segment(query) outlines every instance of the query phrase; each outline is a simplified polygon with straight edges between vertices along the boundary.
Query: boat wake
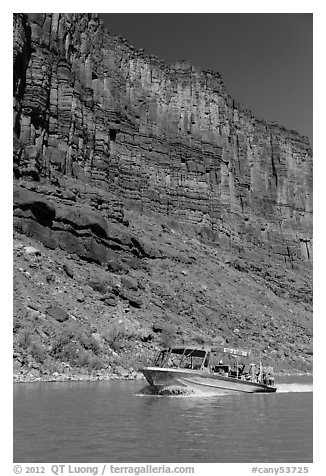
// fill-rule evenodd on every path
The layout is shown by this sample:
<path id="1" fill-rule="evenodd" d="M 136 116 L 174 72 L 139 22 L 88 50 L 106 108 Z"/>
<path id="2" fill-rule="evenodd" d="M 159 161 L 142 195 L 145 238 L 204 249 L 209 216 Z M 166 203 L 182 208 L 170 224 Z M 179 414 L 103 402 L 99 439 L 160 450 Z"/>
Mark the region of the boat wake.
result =
<path id="1" fill-rule="evenodd" d="M 277 393 L 290 393 L 294 392 L 298 393 L 307 392 L 313 392 L 313 384 L 311 383 L 304 384 L 294 383 L 285 383 L 283 384 L 278 384 L 277 387 Z"/>
<path id="2" fill-rule="evenodd" d="M 219 395 L 216 391 L 208 392 L 207 390 L 204 392 L 197 389 L 191 389 L 187 387 L 175 386 L 170 386 L 169 388 L 159 391 L 155 390 L 152 386 L 147 386 L 142 389 L 135 395 L 140 396 L 147 396 L 170 397 L 211 397 Z"/>
<path id="3" fill-rule="evenodd" d="M 139 391 L 136 395 L 139 396 L 146 396 L 169 397 L 214 397 L 222 395 L 215 391 L 208 392 L 207 390 L 201 391 L 198 389 L 191 389 L 187 387 L 175 386 L 171 386 L 168 388 L 161 391 L 157 391 L 156 389 L 149 385 Z M 304 384 L 296 383 L 282 383 L 277 385 L 277 389 L 276 393 L 268 394 L 264 395 L 276 395 L 280 393 L 304 393 L 313 392 L 313 384 L 311 383 Z M 232 394 L 225 394 L 225 392 L 222 396 L 226 396 Z M 248 395 L 247 393 L 242 395 Z"/>
<path id="4" fill-rule="evenodd" d="M 137 393 L 138 396 L 189 396 L 194 394 L 194 393 L 191 389 L 184 387 L 176 386 L 172 386 L 167 389 L 161 390 L 163 391 L 158 391 L 154 388 L 151 386 L 146 386 Z"/>

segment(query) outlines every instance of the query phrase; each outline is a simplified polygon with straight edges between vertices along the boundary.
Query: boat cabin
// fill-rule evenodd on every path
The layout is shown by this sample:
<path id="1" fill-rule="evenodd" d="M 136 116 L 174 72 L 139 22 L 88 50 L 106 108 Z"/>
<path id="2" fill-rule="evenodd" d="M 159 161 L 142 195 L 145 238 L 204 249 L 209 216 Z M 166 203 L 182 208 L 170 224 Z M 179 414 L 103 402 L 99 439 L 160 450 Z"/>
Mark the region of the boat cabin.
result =
<path id="1" fill-rule="evenodd" d="M 178 348 L 174 348 L 164 349 L 160 351 L 154 362 L 154 366 L 161 367 L 180 368 L 196 370 L 202 370 L 206 369 L 208 371 L 209 360 L 208 357 L 208 350 L 204 349 L 194 348 L 187 348 L 182 347 Z"/>
<path id="2" fill-rule="evenodd" d="M 188 369 L 221 375 L 222 376 L 236 378 L 253 382 L 258 382 L 270 385 L 274 385 L 273 367 L 263 367 L 261 364 L 249 363 L 250 351 L 225 347 L 212 348 L 184 347 L 175 347 L 161 350 L 155 359 L 153 365 L 157 367 L 166 368 Z"/>

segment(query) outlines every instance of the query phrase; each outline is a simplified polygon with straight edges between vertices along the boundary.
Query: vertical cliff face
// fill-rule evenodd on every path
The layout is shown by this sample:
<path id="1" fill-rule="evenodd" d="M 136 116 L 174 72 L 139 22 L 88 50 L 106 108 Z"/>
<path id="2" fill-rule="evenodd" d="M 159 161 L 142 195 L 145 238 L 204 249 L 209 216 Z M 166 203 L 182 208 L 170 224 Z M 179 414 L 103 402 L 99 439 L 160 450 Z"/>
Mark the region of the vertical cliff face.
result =
<path id="1" fill-rule="evenodd" d="M 312 221 L 312 153 L 307 139 L 278 125 L 255 118 L 252 113 L 233 101 L 226 91 L 220 74 L 210 71 L 204 72 L 183 61 L 168 67 L 156 58 L 134 50 L 124 39 L 112 36 L 104 30 L 100 20 L 96 15 L 72 14 L 16 14 L 14 18 L 14 131 L 17 145 L 15 151 L 15 177 L 29 176 L 36 180 L 63 175 L 70 176 L 117 196 L 128 206 L 168 216 L 173 226 L 188 227 L 203 238 L 238 247 L 258 247 L 270 254 L 294 261 L 311 259 Z"/>

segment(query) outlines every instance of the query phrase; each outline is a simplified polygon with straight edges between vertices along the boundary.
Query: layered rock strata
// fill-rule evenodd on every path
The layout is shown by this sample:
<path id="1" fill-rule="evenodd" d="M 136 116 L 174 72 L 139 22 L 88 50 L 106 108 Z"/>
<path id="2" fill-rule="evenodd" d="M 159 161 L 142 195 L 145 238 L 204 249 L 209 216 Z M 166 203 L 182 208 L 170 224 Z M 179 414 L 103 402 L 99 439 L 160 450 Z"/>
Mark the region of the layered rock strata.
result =
<path id="1" fill-rule="evenodd" d="M 168 67 L 156 58 L 137 51 L 123 39 L 109 34 L 96 14 L 14 14 L 14 130 L 16 140 L 14 162 L 15 177 L 52 182 L 61 176 L 72 177 L 101 191 L 105 205 L 114 195 L 126 205 L 145 213 L 154 212 L 169 218 L 171 226 L 187 226 L 203 238 L 233 246 L 260 248 L 269 254 L 291 261 L 311 259 L 312 227 L 312 153 L 307 138 L 276 124 L 258 119 L 229 96 L 219 73 L 201 70 L 183 61 Z M 20 229 L 28 218 L 21 216 L 17 218 Z M 60 221 L 67 223 L 66 217 Z"/>
<path id="2" fill-rule="evenodd" d="M 161 257 L 143 241 L 138 239 L 129 232 L 126 223 L 117 221 L 119 214 L 107 216 L 89 205 L 88 201 L 83 200 L 83 195 L 76 190 L 59 194 L 56 188 L 48 186 L 35 191 L 30 189 L 24 184 L 14 186 L 14 226 L 20 232 L 28 236 L 35 238 L 43 243 L 49 248 L 54 249 L 59 248 L 88 261 L 104 265 L 115 272 L 122 272 L 127 269 L 141 267 L 140 259 L 147 257 Z"/>

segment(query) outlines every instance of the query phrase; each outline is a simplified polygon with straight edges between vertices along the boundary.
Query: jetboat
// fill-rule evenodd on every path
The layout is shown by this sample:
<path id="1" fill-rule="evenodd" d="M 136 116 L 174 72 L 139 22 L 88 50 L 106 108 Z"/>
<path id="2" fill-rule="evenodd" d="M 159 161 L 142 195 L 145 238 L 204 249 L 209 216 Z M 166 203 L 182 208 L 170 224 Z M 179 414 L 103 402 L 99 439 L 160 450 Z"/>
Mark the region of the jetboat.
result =
<path id="1" fill-rule="evenodd" d="M 254 363 L 250 357 L 250 351 L 225 347 L 210 348 L 204 347 L 174 347 L 164 349 L 159 352 L 151 366 L 140 369 L 148 382 L 158 394 L 170 393 L 176 393 L 175 389 L 189 391 L 212 392 L 220 395 L 227 394 L 254 393 L 266 393 L 275 392 L 273 367 L 263 367 L 261 363 Z"/>

